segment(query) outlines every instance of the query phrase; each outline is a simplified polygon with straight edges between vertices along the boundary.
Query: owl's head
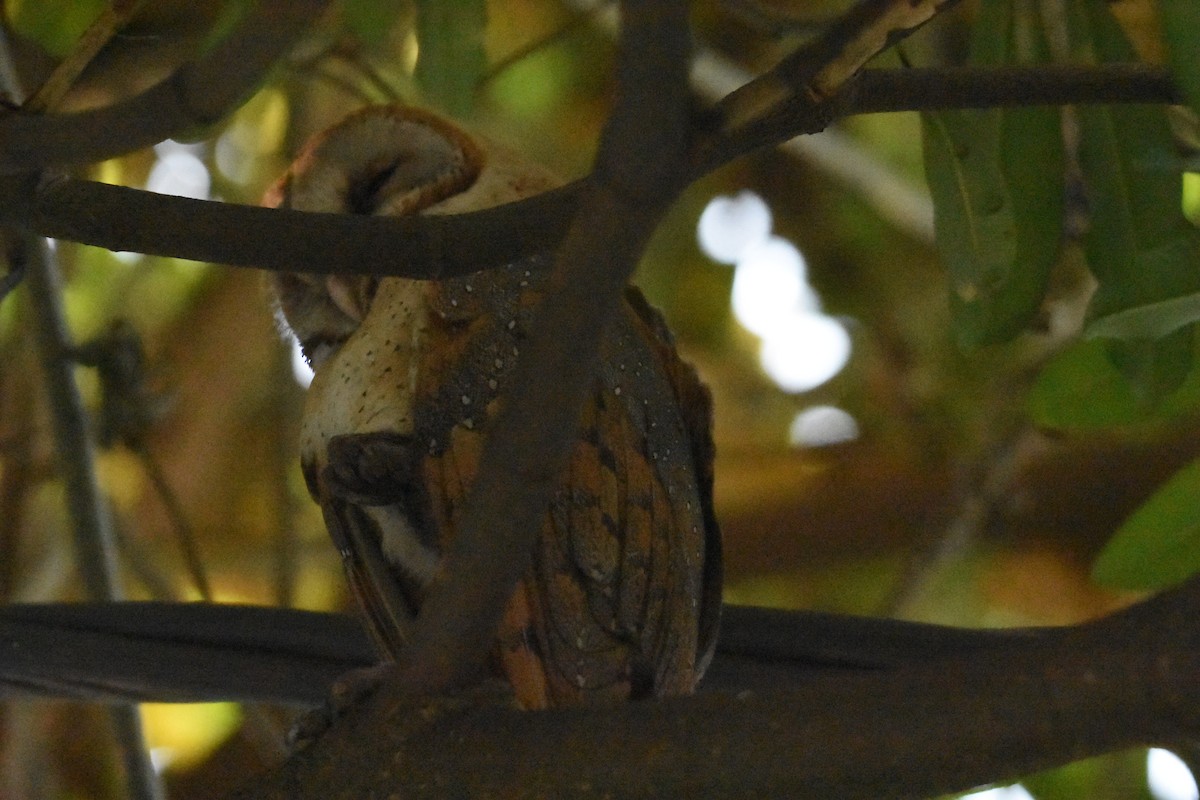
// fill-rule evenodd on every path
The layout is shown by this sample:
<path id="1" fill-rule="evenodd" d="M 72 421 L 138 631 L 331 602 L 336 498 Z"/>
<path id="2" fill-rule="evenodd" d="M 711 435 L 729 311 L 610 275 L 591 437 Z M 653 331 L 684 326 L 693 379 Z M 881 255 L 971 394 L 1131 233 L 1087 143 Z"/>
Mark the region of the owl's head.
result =
<path id="1" fill-rule="evenodd" d="M 469 189 L 485 167 L 483 151 L 467 134 L 440 118 L 417 109 L 398 106 L 380 106 L 360 111 L 310 140 L 292 166 L 266 194 L 263 205 L 313 212 L 346 213 L 393 216 L 424 212 Z M 269 281 L 281 327 L 293 332 L 314 369 L 362 323 L 376 294 L 378 279 L 369 276 L 280 273 L 271 274 Z"/>

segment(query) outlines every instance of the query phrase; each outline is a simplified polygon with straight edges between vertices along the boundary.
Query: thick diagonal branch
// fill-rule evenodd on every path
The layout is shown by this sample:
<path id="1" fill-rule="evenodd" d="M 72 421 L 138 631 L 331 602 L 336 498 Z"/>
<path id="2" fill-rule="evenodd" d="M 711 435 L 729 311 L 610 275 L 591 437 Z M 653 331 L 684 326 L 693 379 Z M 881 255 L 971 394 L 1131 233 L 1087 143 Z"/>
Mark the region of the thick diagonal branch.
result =
<path id="1" fill-rule="evenodd" d="M 324 739 L 291 764 L 288 772 L 258 783 L 240 797 L 367 797 L 639 798 L 648 796 L 701 798 L 766 797 L 818 797 L 826 800 L 913 799 L 955 792 L 1121 748 L 1167 743 L 1195 736 L 1200 725 L 1200 641 L 1193 623 L 1200 611 L 1200 578 L 1179 589 L 1092 624 L 1041 631 L 997 649 L 973 650 L 893 669 L 819 674 L 786 689 L 705 695 L 598 710 L 527 712 L 480 704 L 473 697 L 399 705 L 381 718 L 354 715 L 345 721 L 352 738 L 341 750 L 330 750 Z"/>
<path id="2" fill-rule="evenodd" d="M 593 177 L 583 188 L 578 213 L 556 257 L 550 287 L 518 359 L 512 389 L 489 432 L 475 480 L 466 499 L 461 530 L 447 555 L 444 585 L 438 585 L 419 615 L 404 679 L 389 686 L 399 698 L 417 689 L 438 691 L 473 674 L 487 654 L 502 610 L 529 562 L 533 544 L 576 433 L 580 411 L 593 378 L 600 341 L 646 243 L 666 205 L 678 190 L 686 148 L 688 39 L 686 3 L 632 0 L 623 5 L 625 24 L 618 65 L 618 100 L 602 138 Z"/>

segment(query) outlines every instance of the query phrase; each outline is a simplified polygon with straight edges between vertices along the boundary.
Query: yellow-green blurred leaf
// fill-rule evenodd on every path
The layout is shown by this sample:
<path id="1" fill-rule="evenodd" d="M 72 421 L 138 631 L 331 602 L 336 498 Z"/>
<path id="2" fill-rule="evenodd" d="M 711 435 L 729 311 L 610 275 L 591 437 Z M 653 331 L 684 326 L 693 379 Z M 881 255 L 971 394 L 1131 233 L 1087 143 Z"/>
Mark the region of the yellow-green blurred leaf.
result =
<path id="1" fill-rule="evenodd" d="M 10 0 L 5 6 L 7 21 L 17 33 L 36 42 L 52 55 L 60 58 L 66 55 L 82 34 L 107 5 L 106 0 Z"/>
<path id="2" fill-rule="evenodd" d="M 417 0 L 417 10 L 419 51 L 416 68 L 416 78 L 427 98 L 454 116 L 467 117 L 472 109 L 475 91 L 486 70 L 484 39 L 486 23 L 486 4 L 480 0 Z"/>
<path id="3" fill-rule="evenodd" d="M 1094 339 L 1076 343 L 1059 354 L 1043 368 L 1028 396 L 1027 407 L 1032 421 L 1040 428 L 1069 431 L 1104 430 L 1123 426 L 1166 421 L 1200 407 L 1200 370 L 1194 370 L 1176 391 L 1152 402 L 1136 389 L 1110 359 L 1104 343 Z"/>
<path id="4" fill-rule="evenodd" d="M 1200 570 L 1200 461 L 1195 461 L 1178 472 L 1124 522 L 1094 562 L 1092 574 L 1097 582 L 1115 588 L 1134 590 L 1161 589 L 1181 582 Z"/>
<path id="5" fill-rule="evenodd" d="M 343 17 L 345 25 L 362 41 L 371 46 L 383 45 L 401 13 L 407 9 L 409 4 L 403 0 L 347 0 L 343 5 Z"/>
<path id="6" fill-rule="evenodd" d="M 200 763 L 236 730 L 242 718 L 239 706 L 233 703 L 180 704 L 148 703 L 140 706 L 148 746 L 161 754 L 169 767 L 183 768 Z"/>

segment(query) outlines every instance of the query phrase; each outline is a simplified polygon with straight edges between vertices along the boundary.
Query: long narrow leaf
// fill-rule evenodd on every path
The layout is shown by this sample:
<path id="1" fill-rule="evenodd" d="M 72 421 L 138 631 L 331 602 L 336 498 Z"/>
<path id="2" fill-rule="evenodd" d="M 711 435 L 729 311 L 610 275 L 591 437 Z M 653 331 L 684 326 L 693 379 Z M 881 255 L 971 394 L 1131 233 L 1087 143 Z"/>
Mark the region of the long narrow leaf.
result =
<path id="1" fill-rule="evenodd" d="M 923 115 L 925 173 L 936 207 L 935 227 L 938 247 L 951 278 L 951 303 L 956 334 L 965 348 L 1010 339 L 1023 329 L 1040 306 L 1060 246 L 1063 190 L 1063 149 L 1059 113 L 1054 107 L 947 112 Z M 1018 0 L 989 0 L 982 4 L 972 44 L 971 63 L 982 65 L 1035 62 L 1046 58 L 1038 21 Z"/>
<path id="2" fill-rule="evenodd" d="M 1190 240 L 1194 233 L 1180 211 L 1181 179 L 1174 157 L 1172 138 L 1164 107 L 1128 105 L 1124 106 L 1086 106 L 1079 109 L 1081 125 L 1080 162 L 1088 188 L 1091 224 L 1084 243 L 1089 265 L 1100 284 L 1091 308 L 1092 317 L 1103 317 L 1189 295 L 1200 290 L 1200 266 Z M 1192 338 L 1190 326 L 1156 339 L 1132 338 L 1110 343 L 1110 355 L 1129 380 L 1147 397 L 1161 396 L 1177 387 L 1185 377 L 1192 362 Z M 1134 51 L 1104 3 L 1078 1 L 1072 27 L 1076 38 L 1101 62 L 1134 60 Z"/>

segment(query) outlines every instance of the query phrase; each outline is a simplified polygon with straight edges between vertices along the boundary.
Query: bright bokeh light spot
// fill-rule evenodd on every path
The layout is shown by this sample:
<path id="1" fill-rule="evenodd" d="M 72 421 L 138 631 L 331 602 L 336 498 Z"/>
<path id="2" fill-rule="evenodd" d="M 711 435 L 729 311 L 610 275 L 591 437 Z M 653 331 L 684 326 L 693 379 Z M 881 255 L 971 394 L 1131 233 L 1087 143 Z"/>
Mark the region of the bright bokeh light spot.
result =
<path id="1" fill-rule="evenodd" d="M 1186 171 L 1183 175 L 1182 188 L 1182 206 L 1183 212 L 1195 225 L 1200 225 L 1200 173 Z"/>
<path id="2" fill-rule="evenodd" d="M 807 313 L 797 313 L 783 320 L 764 337 L 760 353 L 760 363 L 765 372 L 785 391 L 794 392 L 808 391 L 826 382 L 840 371 L 848 361 L 851 349 L 850 335 L 842 324 L 829 316 Z"/>
<path id="3" fill-rule="evenodd" d="M 856 420 L 847 412 L 834 406 L 820 405 L 805 409 L 794 417 L 789 430 L 789 441 L 791 445 L 801 447 L 820 447 L 852 441 L 858 438 L 860 433 Z"/>
<path id="4" fill-rule="evenodd" d="M 761 338 L 760 365 L 773 381 L 787 392 L 803 392 L 821 385 L 839 372 L 849 360 L 851 341 L 846 329 L 836 320 L 821 313 L 821 301 L 807 280 L 807 264 L 796 246 L 784 238 L 770 235 L 772 216 L 765 202 L 755 192 L 743 191 L 734 196 L 716 196 L 705 209 L 698 222 L 697 235 L 701 248 L 715 261 L 735 265 L 731 302 L 734 316 L 743 327 Z"/>
<path id="5" fill-rule="evenodd" d="M 1147 780 L 1150 793 L 1158 800 L 1196 800 L 1200 795 L 1194 776 L 1184 762 L 1172 752 L 1159 748 L 1150 748 L 1147 758 Z"/>
<path id="6" fill-rule="evenodd" d="M 235 703 L 178 704 L 174 703 L 146 703 L 139 707 L 154 768 L 159 771 L 176 766 L 184 768 L 200 763 L 237 729 L 242 719 L 240 707 Z"/>
<path id="7" fill-rule="evenodd" d="M 171 748 L 161 747 L 155 747 L 149 749 L 148 753 L 151 761 L 151 765 L 155 772 L 160 774 L 166 771 L 174 761 L 174 752 Z"/>
<path id="8" fill-rule="evenodd" d="M 199 199 L 208 199 L 211 185 L 211 179 L 208 170 L 202 161 L 190 152 L 181 149 L 168 151 L 161 155 L 151 171 L 146 184 L 147 190 L 157 193 Z"/>
<path id="9" fill-rule="evenodd" d="M 815 312 L 819 310 L 819 301 L 806 279 L 806 266 L 800 253 L 791 243 L 778 237 L 772 237 L 747 249 L 737 264 L 733 283 L 731 300 L 734 316 L 743 327 L 759 336 L 765 337 L 786 318 L 798 312 Z"/>
<path id="10" fill-rule="evenodd" d="M 110 251 L 114 259 L 124 264 L 137 264 L 145 258 L 144 254 L 131 251 Z"/>
<path id="11" fill-rule="evenodd" d="M 772 222 L 771 213 L 763 199 L 751 191 L 745 190 L 734 196 L 719 196 L 712 199 L 700 216 L 697 229 L 698 243 L 707 256 L 718 262 L 726 264 L 735 264 L 746 249 L 766 239 L 770 233 Z"/>
<path id="12" fill-rule="evenodd" d="M 1031 794 L 1020 783 L 1003 787 L 995 787 L 961 796 L 960 800 L 1034 800 Z"/>
<path id="13" fill-rule="evenodd" d="M 291 360 L 294 378 L 301 387 L 307 389 L 310 385 L 313 379 L 314 373 L 304 356 L 299 341 L 293 336 L 291 337 Z"/>

